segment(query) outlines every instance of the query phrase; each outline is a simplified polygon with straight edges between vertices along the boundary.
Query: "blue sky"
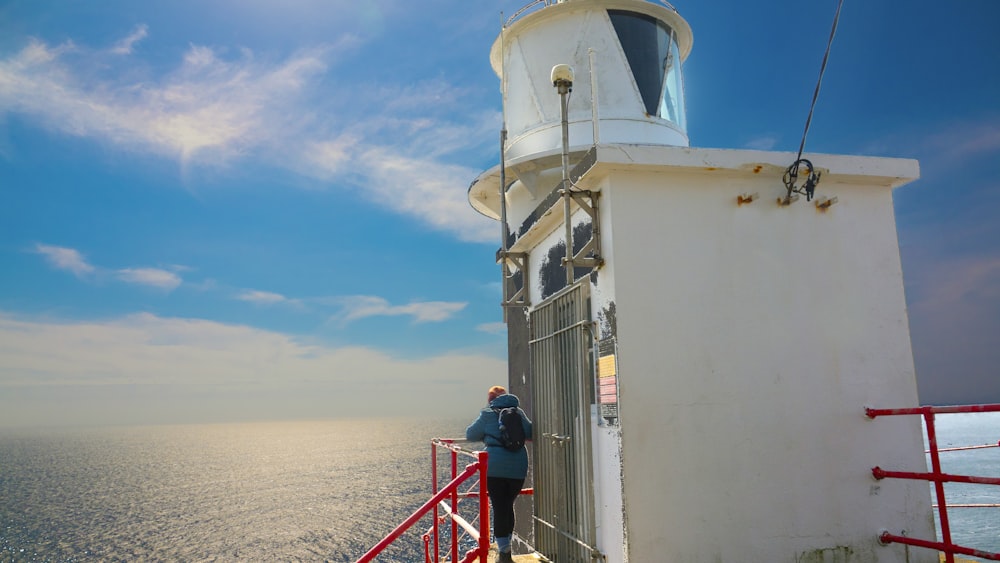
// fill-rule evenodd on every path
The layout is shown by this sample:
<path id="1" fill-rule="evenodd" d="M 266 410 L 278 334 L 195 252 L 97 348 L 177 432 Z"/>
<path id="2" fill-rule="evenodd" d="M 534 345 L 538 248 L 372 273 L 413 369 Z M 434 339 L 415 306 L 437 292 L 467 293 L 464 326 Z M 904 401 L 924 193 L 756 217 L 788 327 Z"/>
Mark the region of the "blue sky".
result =
<path id="1" fill-rule="evenodd" d="M 483 388 L 505 378 L 506 341 L 499 304 L 498 226 L 472 211 L 465 198 L 469 181 L 497 162 L 501 99 L 487 56 L 501 19 L 524 2 L 286 0 L 134 1 L 0 0 L 0 425 L 142 423 L 407 414 L 420 410 L 462 415 L 482 401 Z M 806 151 L 919 158 L 923 177 L 894 194 L 921 401 L 941 403 L 1000 402 L 1000 36 L 994 31 L 1000 8 L 996 0 L 964 0 L 948 3 L 846 0 Z M 798 145 L 837 2 L 677 1 L 676 6 L 694 29 L 694 49 L 685 66 L 689 132 L 692 146 L 795 151 Z"/>

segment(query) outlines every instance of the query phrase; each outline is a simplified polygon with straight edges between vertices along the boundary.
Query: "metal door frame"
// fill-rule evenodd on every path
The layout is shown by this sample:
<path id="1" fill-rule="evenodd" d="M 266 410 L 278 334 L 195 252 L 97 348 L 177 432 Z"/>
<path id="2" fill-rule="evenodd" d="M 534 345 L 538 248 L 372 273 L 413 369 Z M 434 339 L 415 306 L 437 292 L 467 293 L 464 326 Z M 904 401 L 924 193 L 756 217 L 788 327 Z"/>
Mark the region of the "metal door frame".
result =
<path id="1" fill-rule="evenodd" d="M 534 462 L 535 506 L 534 523 L 535 547 L 543 555 L 560 563 L 586 563 L 604 558 L 595 547 L 596 515 L 594 494 L 591 425 L 591 406 L 594 396 L 593 342 L 589 279 L 585 278 L 550 297 L 530 312 L 529 348 L 532 368 L 532 390 L 534 409 Z"/>

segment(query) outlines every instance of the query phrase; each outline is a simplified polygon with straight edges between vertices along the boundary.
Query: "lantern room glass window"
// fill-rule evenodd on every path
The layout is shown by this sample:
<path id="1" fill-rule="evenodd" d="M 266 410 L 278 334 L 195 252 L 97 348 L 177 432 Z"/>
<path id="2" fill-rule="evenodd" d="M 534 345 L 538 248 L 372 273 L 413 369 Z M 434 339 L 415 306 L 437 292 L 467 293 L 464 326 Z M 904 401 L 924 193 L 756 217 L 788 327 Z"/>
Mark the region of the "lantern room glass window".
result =
<path id="1" fill-rule="evenodd" d="M 648 15 L 622 10 L 607 10 L 643 100 L 647 114 L 670 121 L 686 133 L 686 124 L 680 54 L 674 32 L 668 25 Z"/>

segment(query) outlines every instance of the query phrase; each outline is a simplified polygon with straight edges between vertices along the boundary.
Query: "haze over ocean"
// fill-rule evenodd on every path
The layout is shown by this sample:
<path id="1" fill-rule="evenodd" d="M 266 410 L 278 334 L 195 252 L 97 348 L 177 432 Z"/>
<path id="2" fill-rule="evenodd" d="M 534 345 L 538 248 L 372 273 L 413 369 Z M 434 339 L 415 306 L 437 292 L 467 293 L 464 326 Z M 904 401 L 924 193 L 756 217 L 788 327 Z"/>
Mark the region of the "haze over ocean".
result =
<path id="1" fill-rule="evenodd" d="M 365 419 L 201 425 L 0 430 L 0 562 L 168 561 L 316 561 L 353 562 L 430 497 L 430 437 L 461 437 L 468 420 Z M 1000 509 L 977 508 L 951 510 L 954 539 L 961 545 L 1000 552 Z M 995 443 L 1000 439 L 1000 412 L 982 415 L 941 415 L 938 420 L 941 447 Z M 1000 477 L 1000 448 L 943 454 L 945 472 Z M 949 503 L 1000 503 L 1000 487 L 948 485 L 947 496 Z M 378 561 L 408 563 L 423 559 L 419 536 L 412 533 Z"/>

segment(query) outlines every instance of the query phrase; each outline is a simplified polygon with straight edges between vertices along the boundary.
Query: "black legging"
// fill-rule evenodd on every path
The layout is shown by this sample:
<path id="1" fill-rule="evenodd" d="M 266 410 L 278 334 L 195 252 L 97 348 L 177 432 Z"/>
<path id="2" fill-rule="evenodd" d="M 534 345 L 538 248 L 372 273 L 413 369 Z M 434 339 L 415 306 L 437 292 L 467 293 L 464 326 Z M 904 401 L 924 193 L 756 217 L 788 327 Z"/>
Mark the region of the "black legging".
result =
<path id="1" fill-rule="evenodd" d="M 524 484 L 524 479 L 514 479 L 498 477 L 487 477 L 487 489 L 494 514 L 493 528 L 495 537 L 506 537 L 511 536 L 515 525 L 514 503 Z"/>

